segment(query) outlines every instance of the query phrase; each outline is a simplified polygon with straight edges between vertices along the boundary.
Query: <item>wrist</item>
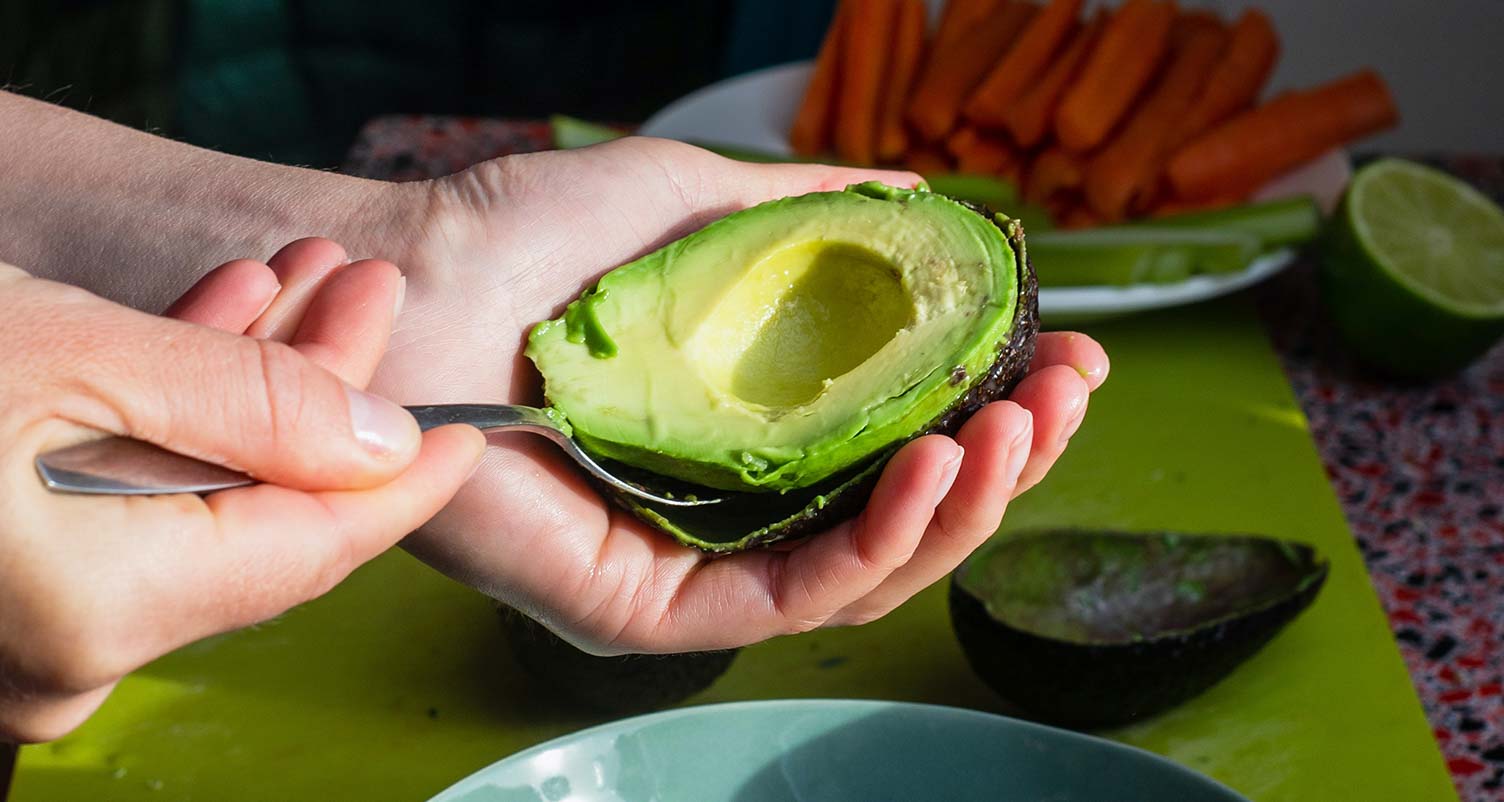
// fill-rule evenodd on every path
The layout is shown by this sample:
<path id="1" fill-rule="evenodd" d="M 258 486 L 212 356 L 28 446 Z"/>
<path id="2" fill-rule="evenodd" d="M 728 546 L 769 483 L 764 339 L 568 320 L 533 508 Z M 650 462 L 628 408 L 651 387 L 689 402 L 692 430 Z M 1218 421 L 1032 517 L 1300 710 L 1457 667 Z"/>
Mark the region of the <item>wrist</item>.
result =
<path id="1" fill-rule="evenodd" d="M 283 241 L 314 234 L 326 237 L 342 245 L 352 259 L 377 258 L 393 262 L 406 275 L 431 270 L 429 255 L 438 253 L 442 220 L 453 219 L 434 181 L 391 182 L 337 175 L 338 183 L 310 189 L 307 202 L 317 205 L 327 203 L 337 211 L 324 231 L 296 235 Z"/>
<path id="2" fill-rule="evenodd" d="M 400 257 L 420 232 L 425 189 L 417 185 L 399 185 L 315 170 L 269 164 L 185 145 L 44 103 L 0 92 L 0 139 L 10 146 L 0 160 L 0 258 L 37 276 L 75 284 L 115 300 L 156 312 L 214 265 L 239 257 L 266 259 L 290 240 L 320 234 L 342 243 L 352 255 Z"/>
<path id="3" fill-rule="evenodd" d="M 484 162 L 452 175 L 424 181 L 380 183 L 379 197 L 371 205 L 370 217 L 378 222 L 363 236 L 352 232 L 350 249 L 371 248 L 369 255 L 394 261 L 405 274 L 423 284 L 448 284 L 460 269 L 465 256 L 493 252 L 498 244 L 493 241 L 498 232 L 491 194 L 481 186 L 481 175 L 494 168 L 495 162 Z"/>

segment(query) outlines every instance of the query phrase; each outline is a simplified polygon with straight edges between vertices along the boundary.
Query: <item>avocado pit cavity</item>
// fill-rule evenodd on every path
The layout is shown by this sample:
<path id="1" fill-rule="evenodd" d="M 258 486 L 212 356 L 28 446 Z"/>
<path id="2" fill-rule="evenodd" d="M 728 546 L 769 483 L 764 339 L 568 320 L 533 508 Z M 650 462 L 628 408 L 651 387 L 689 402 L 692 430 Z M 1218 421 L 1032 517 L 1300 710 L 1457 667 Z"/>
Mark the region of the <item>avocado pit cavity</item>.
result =
<path id="1" fill-rule="evenodd" d="M 818 241 L 798 243 L 773 252 L 750 269 L 717 304 L 688 346 L 692 357 L 707 383 L 740 401 L 778 411 L 812 402 L 838 379 L 868 360 L 915 320 L 915 304 L 894 265 L 876 253 L 854 244 Z"/>

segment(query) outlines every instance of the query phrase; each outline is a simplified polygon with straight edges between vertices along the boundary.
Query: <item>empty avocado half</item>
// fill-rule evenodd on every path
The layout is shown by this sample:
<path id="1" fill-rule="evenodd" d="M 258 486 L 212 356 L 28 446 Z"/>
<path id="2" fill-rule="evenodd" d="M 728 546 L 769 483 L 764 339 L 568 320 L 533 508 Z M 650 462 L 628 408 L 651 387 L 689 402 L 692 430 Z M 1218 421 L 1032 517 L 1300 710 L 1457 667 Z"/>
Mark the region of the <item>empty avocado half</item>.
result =
<path id="1" fill-rule="evenodd" d="M 736 212 L 604 276 L 558 318 L 535 326 L 526 351 L 543 376 L 548 404 L 586 450 L 628 479 L 662 492 L 728 498 L 722 505 L 673 509 L 611 494 L 635 515 L 686 543 L 710 551 L 732 551 L 816 531 L 860 511 L 883 463 L 903 442 L 930 431 L 952 432 L 984 403 L 1007 394 L 1027 369 L 1038 329 L 1036 285 L 1026 257 L 1019 223 L 935 193 L 870 184 L 782 199 Z"/>
<path id="2" fill-rule="evenodd" d="M 1306 545 L 1257 536 L 1103 532 L 1066 530 L 1033 532 L 995 539 L 983 545 L 953 573 L 950 589 L 951 621 L 970 664 L 982 680 L 1011 703 L 1034 717 L 1069 726 L 1091 728 L 1124 725 L 1167 709 L 1206 690 L 1255 653 L 1313 601 L 1327 576 L 1328 564 Z"/>
<path id="3" fill-rule="evenodd" d="M 587 711 L 624 715 L 647 712 L 676 704 L 707 688 L 730 667 L 740 649 L 672 654 L 632 654 L 604 657 L 589 654 L 572 645 L 532 619 L 505 605 L 497 605 L 512 654 L 527 674 L 550 692 L 550 698 Z"/>

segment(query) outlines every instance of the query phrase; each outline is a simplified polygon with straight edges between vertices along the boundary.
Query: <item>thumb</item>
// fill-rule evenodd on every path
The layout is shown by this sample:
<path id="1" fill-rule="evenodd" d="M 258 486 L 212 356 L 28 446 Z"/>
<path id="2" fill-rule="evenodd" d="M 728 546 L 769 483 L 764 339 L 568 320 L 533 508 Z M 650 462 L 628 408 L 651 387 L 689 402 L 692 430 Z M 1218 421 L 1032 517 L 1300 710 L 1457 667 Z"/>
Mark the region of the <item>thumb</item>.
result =
<path id="1" fill-rule="evenodd" d="M 95 414 L 69 415 L 78 422 L 144 440 L 173 451 L 246 472 L 262 481 L 307 490 L 363 488 L 382 484 L 401 472 L 417 455 L 421 437 L 415 420 L 397 404 L 361 391 L 319 367 L 289 345 L 230 334 L 174 320 L 158 318 L 100 302 L 98 314 L 112 319 L 105 325 L 93 314 L 75 328 L 72 340 L 88 363 L 100 368 L 83 381 L 85 395 L 100 403 L 78 405 Z"/>

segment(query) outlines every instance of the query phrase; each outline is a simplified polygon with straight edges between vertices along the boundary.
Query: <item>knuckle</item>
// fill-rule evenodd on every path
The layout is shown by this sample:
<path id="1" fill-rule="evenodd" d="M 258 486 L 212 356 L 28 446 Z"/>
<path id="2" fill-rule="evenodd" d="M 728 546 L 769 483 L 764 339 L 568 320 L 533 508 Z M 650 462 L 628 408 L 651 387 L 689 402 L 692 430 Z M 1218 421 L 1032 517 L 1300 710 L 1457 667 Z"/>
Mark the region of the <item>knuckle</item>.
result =
<path id="1" fill-rule="evenodd" d="M 861 609 L 853 610 L 843 614 L 842 626 L 861 626 L 872 623 L 886 616 L 892 608 L 880 607 L 866 607 Z"/>
<path id="2" fill-rule="evenodd" d="M 811 614 L 815 598 L 804 574 L 789 579 L 788 570 L 782 561 L 772 561 L 769 568 L 775 573 L 770 579 L 770 585 L 774 590 L 772 601 L 775 614 L 782 623 L 782 632 L 787 635 L 800 634 L 811 631 L 823 625 L 827 617 Z"/>
<path id="3" fill-rule="evenodd" d="M 322 545 L 317 556 L 318 569 L 312 575 L 310 586 L 306 588 L 304 600 L 310 600 L 326 594 L 350 575 L 361 562 L 352 539 L 341 535 L 327 537 L 327 542 Z"/>
<path id="4" fill-rule="evenodd" d="M 891 542 L 895 539 L 888 537 L 874 537 L 864 511 L 861 522 L 851 528 L 849 536 L 849 549 L 856 573 L 870 576 L 877 575 L 885 576 L 899 569 L 911 559 L 913 552 L 911 548 L 895 548 Z"/>
<path id="5" fill-rule="evenodd" d="M 242 414 L 231 419 L 239 418 L 243 423 L 243 434 L 247 445 L 262 443 L 269 449 L 279 451 L 291 441 L 308 411 L 310 389 L 307 365 L 301 356 L 289 346 L 266 340 L 237 340 L 241 352 L 247 392 L 243 394 L 247 409 L 239 410 Z"/>
<path id="6" fill-rule="evenodd" d="M 636 647 L 642 647 L 635 637 L 632 628 L 638 602 L 639 588 L 635 586 L 629 572 L 622 571 L 609 581 L 609 590 L 603 586 L 593 590 L 596 597 L 582 616 L 575 620 L 571 630 L 580 633 L 604 648 L 616 651 L 629 651 Z"/>
<path id="7" fill-rule="evenodd" d="M 823 619 L 805 616 L 787 619 L 786 634 L 792 635 L 803 634 L 819 628 L 825 623 Z"/>

